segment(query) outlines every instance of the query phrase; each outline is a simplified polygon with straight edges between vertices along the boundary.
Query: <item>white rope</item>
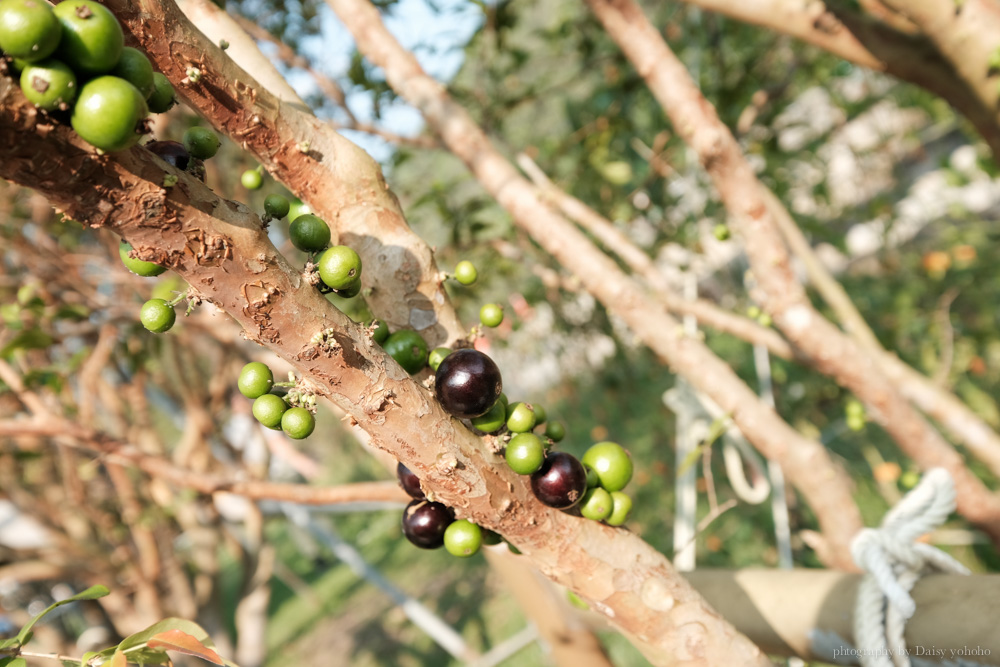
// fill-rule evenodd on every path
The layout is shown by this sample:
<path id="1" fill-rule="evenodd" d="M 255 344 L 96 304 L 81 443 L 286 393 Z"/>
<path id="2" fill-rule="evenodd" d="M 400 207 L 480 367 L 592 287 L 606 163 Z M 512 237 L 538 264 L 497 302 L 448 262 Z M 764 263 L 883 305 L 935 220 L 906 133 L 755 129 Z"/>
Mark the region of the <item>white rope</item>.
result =
<path id="1" fill-rule="evenodd" d="M 916 539 L 940 526 L 955 508 L 955 493 L 953 481 L 946 470 L 939 468 L 928 471 L 918 485 L 887 513 L 879 529 L 863 529 L 852 542 L 851 549 L 855 563 L 866 572 L 859 587 L 855 608 L 854 625 L 855 642 L 862 667 L 910 667 L 904 636 L 905 624 L 916 611 L 915 603 L 909 592 L 922 575 L 930 571 L 970 574 L 966 568 L 947 554 L 927 544 L 915 542 Z"/>

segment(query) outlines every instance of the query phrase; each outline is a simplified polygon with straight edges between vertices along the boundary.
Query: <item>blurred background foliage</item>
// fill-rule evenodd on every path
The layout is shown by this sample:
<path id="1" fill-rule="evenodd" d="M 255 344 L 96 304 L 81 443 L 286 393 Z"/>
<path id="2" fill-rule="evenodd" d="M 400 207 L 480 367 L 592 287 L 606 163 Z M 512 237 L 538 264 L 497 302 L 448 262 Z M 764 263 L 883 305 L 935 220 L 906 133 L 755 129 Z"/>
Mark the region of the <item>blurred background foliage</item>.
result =
<path id="1" fill-rule="evenodd" d="M 1000 428 L 1000 342 L 996 304 L 1000 302 L 1000 193 L 988 152 L 946 104 L 917 88 L 859 68 L 778 35 L 674 3 L 647 3 L 646 9 L 743 145 L 760 176 L 789 207 L 887 348 L 961 397 L 993 428 Z M 700 169 L 639 77 L 580 2 L 399 0 L 378 3 L 423 61 L 458 58 L 447 88 L 511 157 L 522 151 L 534 159 L 556 184 L 606 215 L 667 272 L 695 271 L 701 293 L 738 313 L 752 308 L 738 239 L 719 242 L 712 233 L 726 215 Z M 448 287 L 465 322 L 475 323 L 480 304 L 496 300 L 508 311 L 505 326 L 487 334 L 511 399 L 538 402 L 568 426 L 563 448 L 579 456 L 592 442 L 610 438 L 628 447 L 637 463 L 631 529 L 669 556 L 672 552 L 675 417 L 662 402 L 676 378 L 519 230 L 450 154 L 369 140 L 416 231 L 435 248 L 442 269 L 469 258 L 479 267 L 480 281 L 472 288 Z M 184 288 L 167 274 L 154 288 L 116 266 L 117 241 L 57 217 L 33 194 L 5 186 L 0 191 L 0 233 L 4 247 L 0 290 L 1 356 L 27 369 L 31 386 L 48 389 L 71 409 L 78 405 L 77 375 L 103 325 L 118 327 L 95 422 L 124 438 L 149 429 L 168 453 L 185 437 L 185 413 L 200 402 L 209 416 L 205 434 L 214 455 L 233 465 L 270 466 L 270 476 L 296 476 L 237 435 L 249 409 L 234 395 L 237 369 L 255 354 L 219 316 L 199 311 L 168 337 L 147 336 L 134 320 L 143 298 Z M 183 547 L 195 525 L 212 527 L 206 562 L 191 548 L 177 552 L 190 576 L 218 573 L 218 588 L 196 594 L 200 613 L 233 632 L 237 604 L 253 571 L 246 544 L 263 541 L 275 547 L 267 630 L 268 664 L 444 665 L 455 662 L 328 550 L 282 516 L 267 516 L 257 537 L 243 533 L 209 502 L 179 495 L 169 504 L 149 503 L 147 520 Z M 442 616 L 477 650 L 485 650 L 524 626 L 522 613 L 480 557 L 461 562 L 442 552 L 419 552 L 401 538 L 398 510 L 330 516 L 327 527 L 358 548 L 370 565 Z M 917 469 L 871 419 L 847 426 L 849 395 L 823 377 L 793 362 L 772 360 L 778 411 L 798 430 L 823 440 L 850 472 L 865 519 L 872 525 L 917 478 Z M 340 83 L 357 115 L 398 132 L 386 110 L 401 106 L 378 71 L 345 46 L 326 59 L 323 49 L 344 36 L 325 7 L 318 1 L 227 0 L 223 6 L 258 23 Z M 777 564 L 769 506 L 740 504 L 714 520 L 698 538 L 699 566 L 729 568 Z M 336 483 L 389 477 L 331 413 L 301 449 L 321 464 L 318 481 Z M 57 461 L 3 445 L 1 495 L 15 504 L 65 478 Z M 258 193 L 240 189 L 239 174 L 255 165 L 228 141 L 219 157 L 208 164 L 210 186 L 259 210 L 264 196 L 281 188 L 269 180 Z M 998 557 L 956 518 L 951 552 L 977 572 L 998 569 Z M 757 382 L 750 345 L 706 329 L 707 343 L 753 387 Z M 816 528 L 811 514 L 791 498 L 796 565 L 819 565 L 797 531 Z M 287 70 L 319 115 L 344 123 L 343 111 L 315 94 L 307 73 Z M 405 20 L 414 11 L 468 40 L 428 42 Z M 646 664 L 622 638 L 601 629 L 615 665 Z M 81 551 L 97 559 L 129 542 L 118 527 Z M 0 593 L 9 613 L 48 590 L 38 585 Z M 196 118 L 178 109 L 160 129 L 160 138 L 177 139 Z M 548 665 L 544 651 L 534 643 L 507 664 Z M 720 502 L 732 497 L 719 456 L 711 457 Z M 272 237 L 284 254 L 305 261 L 285 237 L 285 225 L 272 225 Z M 363 304 L 339 302 L 358 321 L 371 316 Z M 11 564 L 26 554 L 7 545 L 0 558 Z M 148 424 L 129 391 L 147 396 Z M 969 465 L 992 486 L 998 481 L 972 460 Z M 102 512 L 118 517 L 106 487 Z M 184 517 L 183 502 L 197 507 L 199 518 Z M 10 394 L 0 393 L 0 404 L 12 409 Z M 124 406 L 104 406 L 117 393 Z"/>

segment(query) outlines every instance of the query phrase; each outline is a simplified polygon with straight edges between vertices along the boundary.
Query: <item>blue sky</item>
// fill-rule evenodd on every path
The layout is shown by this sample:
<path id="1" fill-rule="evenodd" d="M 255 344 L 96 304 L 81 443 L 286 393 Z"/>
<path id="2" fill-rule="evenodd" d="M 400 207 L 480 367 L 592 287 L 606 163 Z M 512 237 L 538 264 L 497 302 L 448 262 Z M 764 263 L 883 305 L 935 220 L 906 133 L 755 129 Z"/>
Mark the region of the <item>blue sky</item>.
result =
<path id="1" fill-rule="evenodd" d="M 435 12 L 425 0 L 400 0 L 385 19 L 386 26 L 404 47 L 414 52 L 424 69 L 432 76 L 442 82 L 450 80 L 461 66 L 463 57 L 462 47 L 481 25 L 483 14 L 477 5 L 467 0 L 440 0 L 437 4 L 439 11 Z M 354 44 L 351 36 L 328 7 L 324 5 L 319 9 L 323 36 L 304 44 L 305 54 L 327 74 L 341 81 L 349 66 Z M 420 114 L 404 103 L 398 102 L 388 106 L 383 105 L 380 126 L 393 132 L 409 136 L 418 134 L 424 126 Z M 381 139 L 360 132 L 344 131 L 345 135 L 380 161 L 386 161 L 393 148 Z M 348 92 L 348 106 L 360 121 L 374 122 L 372 101 L 368 94 Z M 288 79 L 299 93 L 304 95 L 314 91 L 312 79 L 305 73 L 293 73 Z"/>

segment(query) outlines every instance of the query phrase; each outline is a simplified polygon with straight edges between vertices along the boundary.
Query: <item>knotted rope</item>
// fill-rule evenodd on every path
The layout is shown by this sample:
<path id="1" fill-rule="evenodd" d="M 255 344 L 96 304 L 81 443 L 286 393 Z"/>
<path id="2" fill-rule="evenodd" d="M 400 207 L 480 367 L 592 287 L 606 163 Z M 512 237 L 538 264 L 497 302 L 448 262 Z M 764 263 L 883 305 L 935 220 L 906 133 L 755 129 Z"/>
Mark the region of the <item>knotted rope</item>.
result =
<path id="1" fill-rule="evenodd" d="M 855 563 L 866 572 L 859 587 L 855 608 L 854 623 L 855 644 L 863 667 L 909 667 L 911 663 L 906 650 L 904 635 L 905 622 L 915 614 L 916 606 L 909 592 L 919 578 L 930 571 L 969 574 L 968 569 L 938 548 L 914 541 L 941 525 L 955 508 L 955 492 L 953 482 L 947 470 L 936 468 L 927 472 L 919 484 L 888 512 L 879 529 L 864 529 L 853 540 L 851 550 Z"/>

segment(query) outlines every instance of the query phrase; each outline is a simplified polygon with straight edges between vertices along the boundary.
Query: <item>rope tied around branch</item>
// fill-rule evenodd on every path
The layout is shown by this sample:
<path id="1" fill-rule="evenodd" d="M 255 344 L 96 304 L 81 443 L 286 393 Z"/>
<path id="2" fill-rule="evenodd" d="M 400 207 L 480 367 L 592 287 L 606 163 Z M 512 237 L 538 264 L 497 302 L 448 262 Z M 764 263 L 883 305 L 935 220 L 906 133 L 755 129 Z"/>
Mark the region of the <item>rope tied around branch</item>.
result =
<path id="1" fill-rule="evenodd" d="M 904 636 L 905 623 L 916 612 L 916 605 L 909 592 L 922 575 L 935 571 L 969 575 L 969 570 L 946 553 L 930 545 L 916 542 L 918 538 L 940 526 L 955 508 L 955 490 L 952 478 L 945 469 L 936 468 L 927 472 L 919 484 L 888 512 L 879 529 L 864 529 L 852 540 L 851 551 L 856 564 L 866 572 L 859 587 L 854 616 L 854 633 L 860 661 L 863 667 L 910 667 Z"/>

